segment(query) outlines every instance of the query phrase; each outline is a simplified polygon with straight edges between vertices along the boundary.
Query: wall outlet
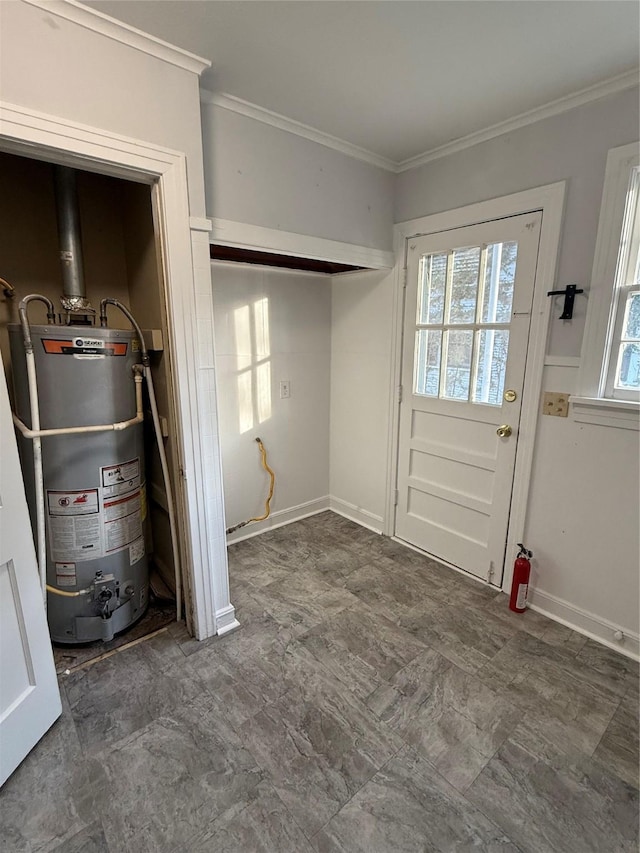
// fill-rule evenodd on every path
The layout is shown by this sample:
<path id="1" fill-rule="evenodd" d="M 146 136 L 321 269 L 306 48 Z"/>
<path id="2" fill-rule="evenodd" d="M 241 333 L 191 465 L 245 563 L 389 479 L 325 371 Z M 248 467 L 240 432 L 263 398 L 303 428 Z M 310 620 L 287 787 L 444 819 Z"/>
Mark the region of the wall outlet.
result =
<path id="1" fill-rule="evenodd" d="M 559 417 L 567 417 L 569 409 L 569 394 L 562 392 L 544 392 L 543 401 L 542 414 Z"/>
<path id="2" fill-rule="evenodd" d="M 289 380 L 281 380 L 280 383 L 280 399 L 288 399 L 291 395 L 291 388 Z"/>

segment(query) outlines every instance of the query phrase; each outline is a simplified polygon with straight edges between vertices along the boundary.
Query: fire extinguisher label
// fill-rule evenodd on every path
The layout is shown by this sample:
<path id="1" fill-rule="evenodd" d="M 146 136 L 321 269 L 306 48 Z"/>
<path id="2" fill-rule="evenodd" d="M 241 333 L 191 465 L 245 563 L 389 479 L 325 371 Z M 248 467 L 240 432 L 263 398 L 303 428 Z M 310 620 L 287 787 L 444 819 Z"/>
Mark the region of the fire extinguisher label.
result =
<path id="1" fill-rule="evenodd" d="M 528 584 L 519 584 L 519 586 L 516 601 L 516 607 L 520 609 L 525 608 L 527 602 Z"/>

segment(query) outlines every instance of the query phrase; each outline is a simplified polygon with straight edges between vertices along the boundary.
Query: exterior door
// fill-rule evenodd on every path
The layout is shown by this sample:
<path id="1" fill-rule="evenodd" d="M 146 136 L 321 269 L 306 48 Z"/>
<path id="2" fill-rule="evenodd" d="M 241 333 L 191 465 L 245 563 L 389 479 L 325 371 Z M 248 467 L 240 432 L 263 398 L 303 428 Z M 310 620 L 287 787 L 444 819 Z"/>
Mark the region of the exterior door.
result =
<path id="1" fill-rule="evenodd" d="M 408 239 L 397 487 L 396 536 L 440 559 L 497 585 L 501 583 L 509 516 L 534 283 L 542 215 L 536 212 Z"/>
<path id="2" fill-rule="evenodd" d="M 0 368 L 0 696 L 0 785 L 4 782 L 60 715 L 61 704 L 37 566 L 33 541 L 4 374 Z"/>

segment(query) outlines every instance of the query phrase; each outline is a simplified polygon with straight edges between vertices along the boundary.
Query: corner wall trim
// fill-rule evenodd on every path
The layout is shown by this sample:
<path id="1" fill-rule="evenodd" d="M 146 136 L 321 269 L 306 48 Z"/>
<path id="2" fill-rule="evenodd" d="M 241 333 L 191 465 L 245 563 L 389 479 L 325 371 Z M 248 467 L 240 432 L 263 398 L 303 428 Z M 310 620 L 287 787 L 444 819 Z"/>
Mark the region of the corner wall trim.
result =
<path id="1" fill-rule="evenodd" d="M 635 69 L 608 79 L 515 116 L 504 121 L 451 141 L 414 157 L 409 158 L 396 164 L 396 172 L 400 173 L 416 168 L 434 160 L 450 155 L 537 122 L 568 111 L 588 103 L 636 86 L 640 83 L 639 70 Z"/>
<path id="2" fill-rule="evenodd" d="M 334 512 L 380 535 L 383 531 L 383 518 L 342 499 L 331 496 L 329 500 L 329 508 Z"/>
<path id="3" fill-rule="evenodd" d="M 249 249 L 258 249 L 269 252 L 297 257 L 313 258 L 329 262 L 345 264 L 373 269 L 391 269 L 394 264 L 393 252 L 301 234 L 218 218 L 212 218 L 213 227 L 210 238 L 210 243 Z"/>
<path id="4" fill-rule="evenodd" d="M 392 160 L 293 119 L 228 94 L 217 93 L 201 88 L 200 97 L 202 103 L 212 105 L 247 117 L 280 130 L 285 131 L 332 149 L 346 155 L 382 169 L 393 172 L 397 171 L 397 164 Z"/>
<path id="5" fill-rule="evenodd" d="M 162 40 L 74 0 L 23 0 L 28 4 L 39 8 L 48 14 L 57 16 L 149 55 L 198 75 L 211 66 L 210 61 Z"/>
<path id="6" fill-rule="evenodd" d="M 630 631 L 622 626 L 609 622 L 594 614 L 546 592 L 532 588 L 530 592 L 529 605 L 532 609 L 622 654 L 635 660 L 640 660 L 640 637 L 637 633 Z M 622 631 L 624 638 L 622 642 L 617 642 L 613 636 L 616 631 Z"/>

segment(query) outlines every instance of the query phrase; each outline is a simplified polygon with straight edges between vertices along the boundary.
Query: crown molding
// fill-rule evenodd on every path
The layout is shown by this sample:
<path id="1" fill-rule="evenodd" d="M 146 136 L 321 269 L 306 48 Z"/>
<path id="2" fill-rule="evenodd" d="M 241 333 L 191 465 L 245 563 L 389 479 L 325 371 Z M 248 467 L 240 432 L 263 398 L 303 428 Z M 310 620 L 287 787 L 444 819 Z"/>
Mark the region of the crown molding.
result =
<path id="1" fill-rule="evenodd" d="M 640 69 L 636 68 L 543 105 L 509 119 L 427 151 L 421 154 L 397 163 L 395 171 L 399 173 L 413 169 L 432 161 L 452 154 L 539 121 L 571 110 L 588 103 L 639 85 L 640 81 Z"/>
<path id="2" fill-rule="evenodd" d="M 402 161 L 394 161 L 306 125 L 231 95 L 214 93 L 205 89 L 200 90 L 201 102 L 217 106 L 313 141 L 370 164 L 394 173 L 404 172 L 539 121 L 571 110 L 580 106 L 639 85 L 640 81 L 640 69 L 636 68 L 540 106 L 509 119 L 439 146 Z M 42 0 L 27 0 L 27 2 L 42 2 Z"/>
<path id="3" fill-rule="evenodd" d="M 211 66 L 211 62 L 203 58 L 175 46 L 82 4 L 76 0 L 23 0 L 26 4 L 39 8 L 48 14 L 55 15 L 168 63 L 198 75 Z"/>
<path id="4" fill-rule="evenodd" d="M 391 172 L 397 172 L 397 164 L 389 159 L 307 125 L 251 103 L 231 95 L 211 92 L 201 88 L 201 103 L 212 104 L 219 107 L 248 117 L 273 127 L 299 136 L 338 151 L 351 157 Z"/>

